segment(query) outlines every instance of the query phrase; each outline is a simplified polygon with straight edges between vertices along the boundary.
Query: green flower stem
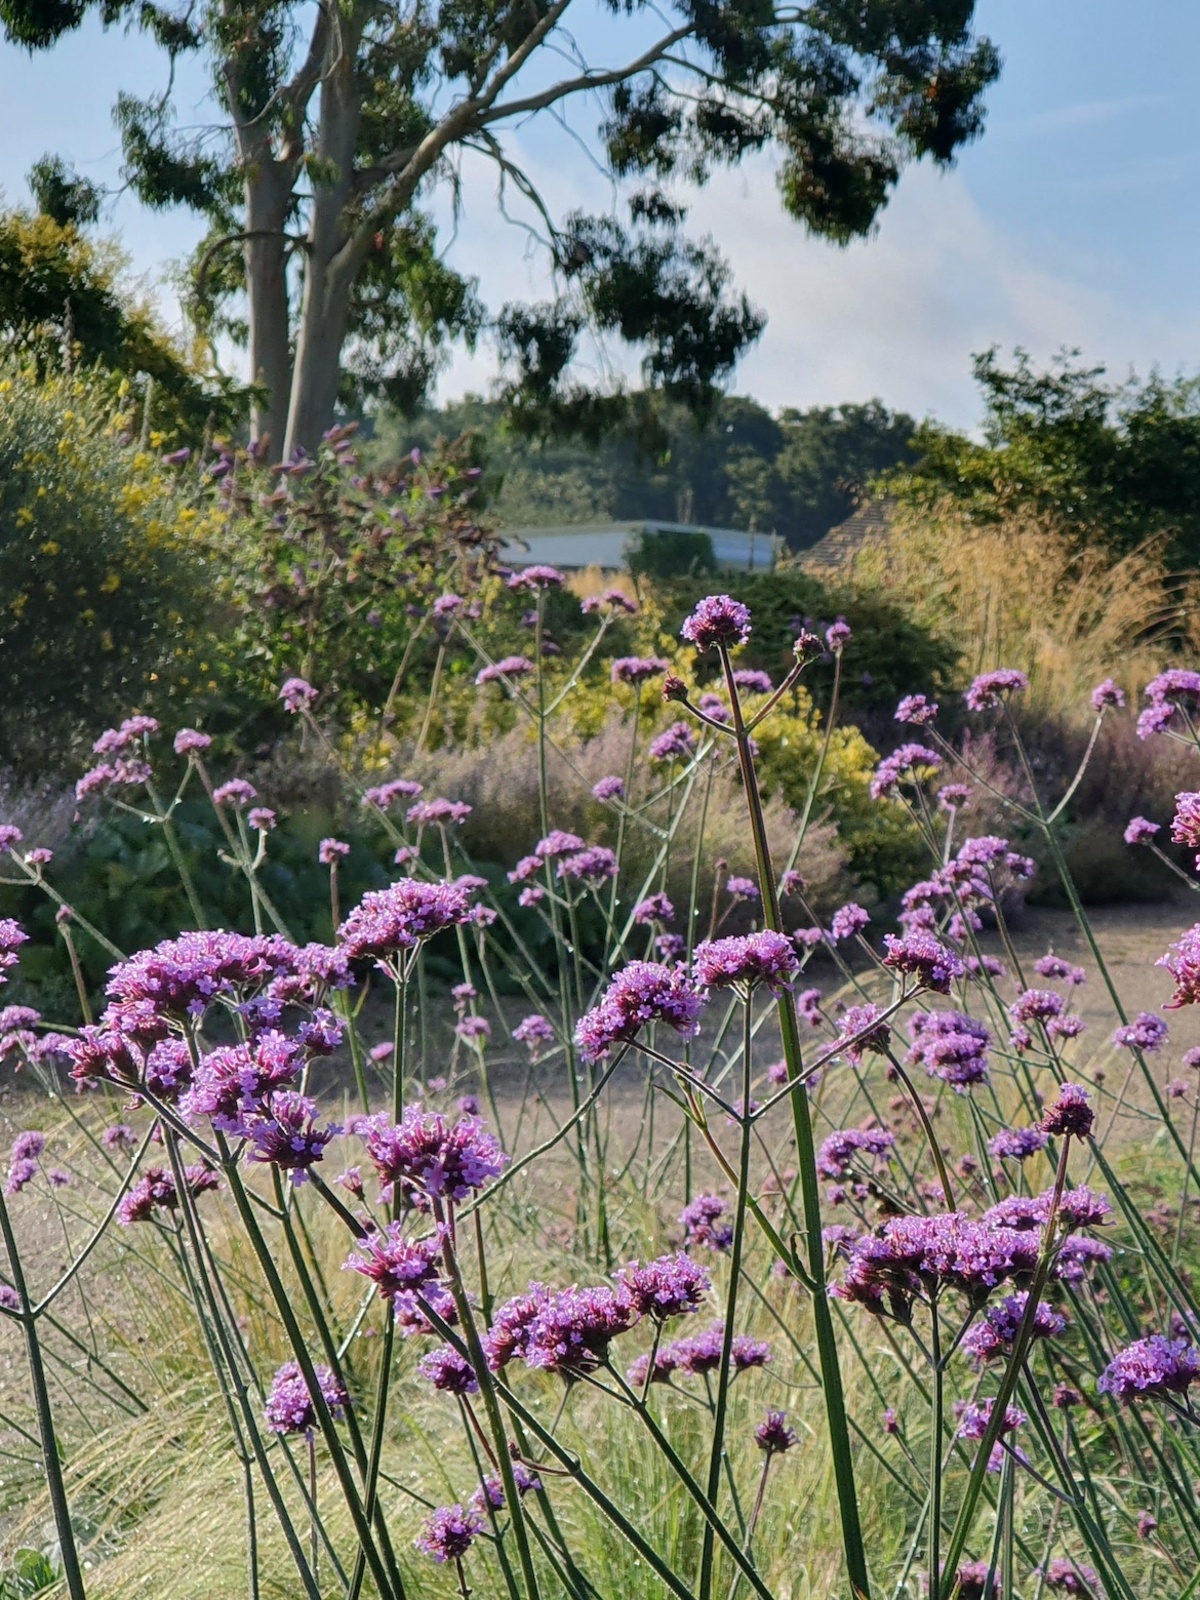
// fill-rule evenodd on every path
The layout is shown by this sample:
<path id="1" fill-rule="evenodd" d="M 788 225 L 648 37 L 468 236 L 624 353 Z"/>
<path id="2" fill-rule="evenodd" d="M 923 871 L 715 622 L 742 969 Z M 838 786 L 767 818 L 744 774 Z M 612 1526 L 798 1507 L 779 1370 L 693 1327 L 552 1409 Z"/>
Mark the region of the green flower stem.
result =
<path id="1" fill-rule="evenodd" d="M 992 1409 L 963 1498 L 946 1556 L 945 1569 L 951 1576 L 955 1573 L 962 1556 L 978 1504 L 992 1450 L 1000 1439 L 1006 1412 L 1032 1341 L 1037 1308 L 1046 1285 L 1054 1249 L 1058 1212 L 1066 1178 L 1071 1139 L 1068 1135 L 1062 1139 L 1052 1198 L 1044 1229 L 1041 1252 L 1011 1354 L 992 1404 Z M 935 1575 L 936 1587 L 931 1587 L 931 1600 L 940 1600 L 944 1588 Z M 947 1600 L 952 1596 L 952 1588 L 944 1589 Z"/>
<path id="2" fill-rule="evenodd" d="M 819 1185 L 808 1091 L 800 1078 L 803 1071 L 802 1049 L 794 998 L 788 989 L 777 996 L 778 1019 L 789 1076 L 794 1082 L 791 1095 L 798 1170 L 808 1254 L 808 1276 L 811 1280 L 813 1313 L 847 1571 L 856 1600 L 869 1600 L 870 1584 L 858 1505 L 853 1460 L 835 1332 L 827 1294 Z M 759 787 L 728 651 L 722 648 L 721 659 L 731 703 L 740 765 L 756 857 L 765 926 L 784 932 Z"/>
<path id="3" fill-rule="evenodd" d="M 0 1192 L 0 1226 L 13 1285 L 20 1303 L 20 1320 L 25 1339 L 27 1361 L 37 1420 L 43 1463 L 60 1551 L 64 1577 L 71 1600 L 87 1600 L 60 1459 L 51 1403 L 35 1316 L 31 1305 L 22 1261 L 5 1199 Z"/>
<path id="4" fill-rule="evenodd" d="M 497 1468 L 502 1481 L 526 1592 L 527 1600 L 539 1600 L 540 1592 L 524 1512 L 517 1487 L 495 1380 L 488 1364 L 448 1227 L 443 1238 L 443 1261 L 467 1348 L 467 1354 L 475 1373 L 492 1436 Z M 440 1206 L 435 1206 L 435 1216 L 440 1223 L 444 1221 Z"/>
<path id="5" fill-rule="evenodd" d="M 261 1431 L 205 1266 L 205 1251 L 187 1186 L 177 1140 L 168 1132 L 164 1138 L 180 1202 L 179 1207 L 187 1237 L 196 1265 L 196 1282 L 192 1287 L 197 1313 L 208 1342 L 215 1372 L 231 1410 L 226 1384 L 234 1391 L 240 1416 L 282 1532 L 308 1600 L 322 1600 L 299 1538 L 268 1458 Z M 235 1439 L 239 1438 L 236 1419 L 232 1419 Z"/>
<path id="6" fill-rule="evenodd" d="M 317 1379 L 308 1347 L 269 1246 L 263 1235 L 236 1162 L 231 1156 L 225 1140 L 221 1135 L 222 1165 L 244 1228 L 291 1343 L 294 1356 L 313 1401 L 314 1409 L 360 1543 L 382 1600 L 404 1600 L 404 1590 L 398 1574 L 389 1574 L 373 1538 L 364 1507 L 340 1438 Z"/>
<path id="7" fill-rule="evenodd" d="M 713 1431 L 706 1492 L 709 1503 L 715 1508 L 718 1500 L 725 1447 L 725 1435 L 732 1360 L 732 1347 L 745 1234 L 746 1198 L 750 1185 L 750 1164 L 753 1126 L 750 1111 L 752 1020 L 751 1000 L 748 993 L 743 1002 L 743 1094 L 734 1223 L 730 1260 L 730 1279 L 726 1303 L 721 1355 L 713 1420 Z M 715 1531 L 711 1521 L 706 1524 L 703 1538 L 698 1586 L 698 1600 L 711 1600 L 714 1573 Z"/>

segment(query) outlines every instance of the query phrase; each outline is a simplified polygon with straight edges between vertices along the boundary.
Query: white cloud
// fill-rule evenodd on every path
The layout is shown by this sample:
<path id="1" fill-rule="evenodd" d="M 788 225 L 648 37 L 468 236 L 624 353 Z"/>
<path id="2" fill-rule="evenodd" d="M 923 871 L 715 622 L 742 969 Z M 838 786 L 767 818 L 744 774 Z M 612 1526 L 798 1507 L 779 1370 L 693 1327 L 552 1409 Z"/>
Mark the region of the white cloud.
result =
<path id="1" fill-rule="evenodd" d="M 1039 360 L 1060 348 L 1079 346 L 1089 360 L 1106 362 L 1116 375 L 1157 364 L 1169 371 L 1200 362 L 1200 319 L 1182 322 L 1149 304 L 1128 302 L 1105 284 L 1105 265 L 1076 252 L 1046 266 L 1035 244 L 1007 235 L 985 214 L 960 170 L 943 176 L 922 167 L 907 172 L 874 237 L 841 250 L 806 235 L 781 209 L 770 164 L 762 159 L 718 176 L 692 202 L 689 230 L 711 234 L 731 262 L 736 282 L 769 317 L 765 334 L 737 372 L 736 388 L 774 408 L 866 400 L 878 394 L 888 405 L 969 427 L 979 415 L 969 356 L 992 345 L 1025 347 Z M 542 255 L 526 251 L 524 237 L 497 218 L 475 174 L 467 174 L 467 215 L 452 257 L 461 270 L 479 272 L 489 306 L 508 298 L 546 295 L 550 287 Z M 609 203 L 575 159 L 532 161 L 533 174 L 557 206 Z M 486 388 L 494 372 L 493 353 L 485 346 L 473 357 L 457 357 L 440 386 L 444 397 Z"/>

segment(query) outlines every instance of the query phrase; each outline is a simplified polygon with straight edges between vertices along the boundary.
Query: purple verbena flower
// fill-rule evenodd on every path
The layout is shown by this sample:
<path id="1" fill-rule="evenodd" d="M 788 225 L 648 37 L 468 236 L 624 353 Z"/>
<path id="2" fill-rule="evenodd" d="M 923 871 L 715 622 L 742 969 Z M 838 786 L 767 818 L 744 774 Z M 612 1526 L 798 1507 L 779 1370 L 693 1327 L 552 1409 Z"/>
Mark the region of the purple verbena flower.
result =
<path id="1" fill-rule="evenodd" d="M 598 1006 L 579 1019 L 575 1037 L 585 1061 L 596 1062 L 606 1057 L 614 1044 L 631 1041 L 642 1027 L 652 1022 L 665 1022 L 683 1036 L 691 1036 L 698 1032 L 698 1020 L 703 1004 L 703 998 L 684 969 L 635 960 L 614 976 Z"/>
<path id="2" fill-rule="evenodd" d="M 131 1186 L 118 1205 L 116 1219 L 121 1226 L 129 1226 L 136 1222 L 151 1220 L 156 1210 L 173 1211 L 179 1203 L 175 1180 L 171 1171 L 165 1168 L 152 1167 L 145 1170 L 137 1182 Z M 211 1168 L 201 1163 L 185 1168 L 185 1176 L 188 1192 L 193 1198 L 219 1188 L 219 1178 Z"/>
<path id="3" fill-rule="evenodd" d="M 694 970 L 698 981 L 707 987 L 725 987 L 740 983 L 752 987 L 762 982 L 776 994 L 787 987 L 800 969 L 795 949 L 787 936 L 773 930 L 764 930 L 748 935 L 701 941 L 694 951 Z"/>
<path id="4" fill-rule="evenodd" d="M 1200 850 L 1200 793 L 1183 791 L 1175 796 L 1176 808 L 1172 823 L 1172 841 Z"/>
<path id="5" fill-rule="evenodd" d="M 287 712 L 294 715 L 308 709 L 317 698 L 317 690 L 302 677 L 291 677 L 286 680 L 280 689 L 278 697 Z"/>
<path id="6" fill-rule="evenodd" d="M 751 633 L 751 614 L 746 606 L 727 595 L 713 595 L 702 599 L 680 628 L 681 636 L 702 651 L 717 646 L 731 648 L 744 644 Z"/>
<path id="7" fill-rule="evenodd" d="M 917 1012 L 909 1020 L 908 1027 L 913 1042 L 906 1058 L 908 1065 L 923 1065 L 930 1076 L 937 1076 L 961 1093 L 973 1084 L 988 1081 L 987 1051 L 990 1044 L 990 1034 L 983 1024 L 959 1012 L 945 1012 Z"/>
<path id="8" fill-rule="evenodd" d="M 434 1388 L 440 1391 L 460 1395 L 477 1393 L 479 1388 L 477 1376 L 470 1362 L 452 1347 L 447 1345 L 426 1354 L 418 1363 L 418 1369 Z"/>
<path id="9" fill-rule="evenodd" d="M 1186 1339 L 1154 1334 L 1131 1343 L 1112 1359 L 1098 1380 L 1097 1388 L 1125 1404 L 1141 1399 L 1161 1398 L 1185 1394 L 1200 1372 L 1200 1351 Z"/>
<path id="10" fill-rule="evenodd" d="M 671 1317 L 699 1310 L 711 1285 L 710 1275 L 685 1253 L 661 1257 L 644 1265 L 636 1261 L 630 1263 L 616 1274 L 617 1283 L 628 1295 L 637 1314 L 663 1321 Z"/>
<path id="11" fill-rule="evenodd" d="M 794 1446 L 798 1441 L 797 1433 L 787 1425 L 785 1412 L 780 1411 L 768 1411 L 765 1419 L 755 1430 L 755 1440 L 759 1447 L 770 1455 L 783 1453 Z"/>
<path id="12" fill-rule="evenodd" d="M 1034 969 L 1040 976 L 1055 981 L 1063 981 L 1076 986 L 1083 984 L 1086 980 L 1086 973 L 1084 969 L 1067 962 L 1051 952 L 1037 959 L 1034 964 Z"/>
<path id="13" fill-rule="evenodd" d="M 482 1188 L 505 1168 L 509 1159 L 480 1118 L 462 1116 L 452 1123 L 440 1113 L 425 1112 L 418 1104 L 406 1108 L 399 1124 L 394 1124 L 382 1113 L 360 1120 L 355 1129 L 363 1140 L 366 1152 L 382 1183 L 415 1189 L 424 1194 L 460 1202 Z"/>
<path id="14" fill-rule="evenodd" d="M 616 855 L 608 846 L 593 845 L 562 858 L 557 865 L 556 876 L 559 881 L 579 881 L 594 887 L 617 876 L 618 866 Z"/>
<path id="15" fill-rule="evenodd" d="M 276 1370 L 264 1408 L 264 1416 L 270 1431 L 280 1434 L 302 1433 L 311 1438 L 318 1424 L 317 1410 L 314 1399 L 298 1362 L 289 1361 Z M 331 1416 L 337 1419 L 343 1416 L 350 1403 L 346 1389 L 327 1366 L 315 1364 L 313 1370 L 320 1393 Z"/>
<path id="16" fill-rule="evenodd" d="M 963 695 L 968 709 L 977 712 L 998 706 L 1002 703 L 1002 695 L 1028 690 L 1028 679 L 1026 674 L 1016 669 L 1002 668 L 977 676 Z"/>
<path id="17" fill-rule="evenodd" d="M 215 788 L 212 793 L 213 803 L 219 806 L 227 804 L 239 809 L 247 805 L 257 797 L 257 791 L 251 783 L 244 779 L 234 778 Z"/>
<path id="18" fill-rule="evenodd" d="M 437 1282 L 444 1233 L 440 1228 L 431 1236 L 418 1240 L 406 1237 L 399 1222 L 392 1222 L 385 1233 L 372 1232 L 359 1241 L 357 1252 L 352 1253 L 345 1264 L 346 1269 L 356 1271 L 374 1282 L 383 1298 L 391 1302 L 398 1294 L 420 1292 L 433 1303 L 432 1296 L 425 1292 Z"/>
<path id="19" fill-rule="evenodd" d="M 924 694 L 915 694 L 903 697 L 895 710 L 894 719 L 898 722 L 920 726 L 930 724 L 936 719 L 939 708 L 936 702 L 930 702 Z"/>
<path id="20" fill-rule="evenodd" d="M 1054 1558 L 1041 1571 L 1046 1587 L 1050 1592 L 1089 1597 L 1096 1595 L 1099 1582 L 1098 1574 L 1088 1564 L 1077 1564 L 1065 1558 Z"/>
<path id="21" fill-rule="evenodd" d="M 847 1007 L 839 1019 L 838 1045 L 852 1065 L 859 1066 L 865 1053 L 885 1054 L 890 1044 L 891 1027 L 878 1006 L 869 1001 L 858 1005 Z"/>
<path id="22" fill-rule="evenodd" d="M 657 921 L 669 923 L 675 919 L 675 909 L 671 901 L 665 893 L 657 893 L 651 895 L 636 905 L 632 913 L 632 920 L 637 925 L 645 926 Z"/>
<path id="23" fill-rule="evenodd" d="M 615 658 L 609 667 L 612 684 L 623 683 L 629 685 L 638 686 L 654 677 L 664 675 L 669 669 L 670 663 L 662 657 L 637 657 L 632 656 Z"/>
<path id="24" fill-rule="evenodd" d="M 436 1509 L 425 1522 L 421 1533 L 415 1541 L 416 1548 L 440 1564 L 461 1560 L 484 1529 L 484 1520 L 478 1511 L 466 1508 L 459 1503 Z"/>
<path id="25" fill-rule="evenodd" d="M 1109 676 L 1091 691 L 1090 702 L 1093 709 L 1098 713 L 1107 708 L 1122 708 L 1125 704 L 1125 693 Z"/>
<path id="26" fill-rule="evenodd" d="M 506 678 L 511 679 L 526 675 L 534 670 L 534 663 L 524 656 L 512 655 L 484 667 L 477 673 L 475 681 L 478 686 L 483 686 Z"/>
<path id="27" fill-rule="evenodd" d="M 1055 991 L 1030 989 L 1023 992 L 1009 1007 L 1009 1014 L 1016 1023 L 1047 1022 L 1065 1011 L 1066 1003 L 1063 997 Z"/>
<path id="28" fill-rule="evenodd" d="M 854 937 L 863 931 L 871 920 L 869 914 L 860 906 L 852 902 L 839 907 L 833 914 L 830 920 L 829 933 L 833 941 L 840 942 Z"/>
<path id="29" fill-rule="evenodd" d="M 942 766 L 941 758 L 935 751 L 916 743 L 906 743 L 880 762 L 876 769 L 869 786 L 869 793 L 873 799 L 879 799 L 893 793 L 900 783 L 906 779 L 915 783 L 918 773 L 923 775 L 926 769 L 936 770 Z"/>
<path id="30" fill-rule="evenodd" d="M 460 826 L 471 814 L 473 809 L 468 803 L 442 798 L 419 801 L 407 810 L 406 819 L 411 825 L 418 826 L 451 824 Z"/>
<path id="31" fill-rule="evenodd" d="M 1060 1084 L 1058 1099 L 1045 1110 L 1041 1123 L 1042 1130 L 1049 1136 L 1072 1136 L 1078 1138 L 1087 1138 L 1091 1133 L 1095 1118 L 1095 1113 L 1089 1102 L 1088 1092 L 1080 1086 L 1070 1083 Z"/>
<path id="32" fill-rule="evenodd" d="M 986 1309 L 981 1319 L 972 1326 L 962 1340 L 962 1348 L 976 1366 L 981 1366 L 993 1359 L 1010 1355 L 1027 1309 L 1028 1293 L 1023 1291 L 1007 1297 Z M 1035 1308 L 1031 1336 L 1035 1339 L 1059 1336 L 1067 1326 L 1067 1318 L 1047 1303 L 1040 1301 Z"/>
<path id="33" fill-rule="evenodd" d="M 539 590 L 562 587 L 566 581 L 563 573 L 552 565 L 535 563 L 527 566 L 515 573 L 508 579 L 507 586 L 514 590 L 528 589 Z"/>
<path id="34" fill-rule="evenodd" d="M 733 1239 L 733 1226 L 728 1202 L 715 1194 L 699 1194 L 685 1206 L 679 1218 L 688 1246 L 701 1245 L 718 1252 L 725 1252 L 731 1247 Z"/>
<path id="35" fill-rule="evenodd" d="M 333 1123 L 321 1129 L 316 1123 L 317 1106 L 311 1098 L 295 1092 L 286 1090 L 268 1095 L 261 1108 L 242 1117 L 239 1130 L 248 1140 L 247 1160 L 271 1164 L 292 1173 L 295 1182 L 301 1182 L 307 1170 L 322 1158 L 327 1144 L 343 1130 Z"/>
<path id="36" fill-rule="evenodd" d="M 998 1158 L 1005 1158 L 1022 1162 L 1046 1147 L 1049 1136 L 1038 1127 L 1026 1127 L 1017 1129 L 1003 1129 L 989 1141 L 988 1150 Z"/>
<path id="37" fill-rule="evenodd" d="M 888 934 L 884 936 L 886 951 L 882 965 L 896 971 L 915 976 L 923 987 L 935 992 L 948 993 L 952 981 L 963 976 L 965 969 L 962 960 L 927 932 L 917 929 L 906 933 L 901 937 Z"/>
<path id="38" fill-rule="evenodd" d="M 1180 938 L 1155 964 L 1169 970 L 1175 983 L 1175 991 L 1171 1000 L 1165 1003 L 1164 1009 L 1178 1009 L 1184 1005 L 1200 1003 L 1200 922 L 1182 934 Z"/>
<path id="39" fill-rule="evenodd" d="M 647 750 L 648 759 L 654 762 L 663 762 L 671 760 L 689 760 L 695 755 L 696 739 L 692 726 L 679 720 L 649 742 Z"/>
<path id="40" fill-rule="evenodd" d="M 338 940 L 347 958 L 353 960 L 372 958 L 379 960 L 411 948 L 445 928 L 466 923 L 472 915 L 471 898 L 462 887 L 445 883 L 426 883 L 413 879 L 403 879 L 382 890 L 368 892 L 338 929 Z"/>
<path id="41" fill-rule="evenodd" d="M 529 1052 L 531 1059 L 536 1060 L 544 1053 L 544 1047 L 553 1045 L 556 1037 L 554 1029 L 544 1016 L 535 1013 L 524 1018 L 513 1030 L 513 1039 L 524 1045 Z"/>
<path id="42" fill-rule="evenodd" d="M 881 1128 L 853 1128 L 836 1132 L 826 1137 L 819 1148 L 817 1160 L 817 1173 L 826 1180 L 838 1181 L 847 1177 L 853 1169 L 855 1157 L 865 1156 L 873 1165 L 887 1159 L 895 1146 L 895 1135 L 889 1130 Z"/>
<path id="43" fill-rule="evenodd" d="M 1112 1043 L 1117 1046 L 1149 1052 L 1158 1051 L 1168 1041 L 1169 1029 L 1165 1021 L 1154 1013 L 1140 1012 L 1133 1022 L 1117 1028 L 1112 1035 Z"/>

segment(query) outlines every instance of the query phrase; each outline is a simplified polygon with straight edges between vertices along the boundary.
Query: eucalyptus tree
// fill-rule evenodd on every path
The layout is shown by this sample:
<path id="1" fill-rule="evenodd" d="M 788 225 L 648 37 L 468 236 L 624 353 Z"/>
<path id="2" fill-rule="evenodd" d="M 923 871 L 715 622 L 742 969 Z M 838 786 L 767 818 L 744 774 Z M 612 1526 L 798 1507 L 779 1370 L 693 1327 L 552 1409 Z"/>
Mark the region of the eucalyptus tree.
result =
<path id="1" fill-rule="evenodd" d="M 489 320 L 476 287 L 446 266 L 430 209 L 438 189 L 456 185 L 465 152 L 493 163 L 499 196 L 520 194 L 553 263 L 554 300 L 504 307 L 489 321 L 512 371 L 511 396 L 528 417 L 567 416 L 578 426 L 603 426 L 606 406 L 573 377 L 572 358 L 585 325 L 639 347 L 646 383 L 703 405 L 762 329 L 763 319 L 735 289 L 714 244 L 684 234 L 687 189 L 754 152 L 773 151 L 783 208 L 814 233 L 843 243 L 869 232 L 907 162 L 925 157 L 944 165 L 982 128 L 982 96 L 1000 68 L 995 47 L 974 33 L 972 0 L 577 0 L 178 0 L 0 0 L 0 23 L 16 43 L 46 49 L 96 8 L 105 22 L 143 28 L 164 50 L 164 91 L 150 100 L 120 94 L 116 106 L 128 180 L 148 205 L 193 207 L 209 224 L 195 263 L 195 303 L 245 339 L 259 395 L 252 426 L 284 452 L 313 447 L 343 398 L 419 396 L 452 338 L 474 338 Z M 574 102 L 588 102 L 597 119 L 597 150 L 628 213 L 553 217 L 523 161 L 519 133 L 531 120 L 564 117 Z M 178 68 L 187 56 L 201 57 L 212 83 L 213 126 L 189 130 L 177 121 Z"/>

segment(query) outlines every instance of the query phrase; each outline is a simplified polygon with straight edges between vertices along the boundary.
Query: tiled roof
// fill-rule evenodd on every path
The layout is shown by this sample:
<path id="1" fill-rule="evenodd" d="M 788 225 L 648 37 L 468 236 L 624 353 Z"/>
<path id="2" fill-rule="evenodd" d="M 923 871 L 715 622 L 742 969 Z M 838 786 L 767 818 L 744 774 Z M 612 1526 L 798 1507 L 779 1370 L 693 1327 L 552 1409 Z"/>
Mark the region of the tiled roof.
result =
<path id="1" fill-rule="evenodd" d="M 814 545 L 799 554 L 799 564 L 804 568 L 830 569 L 848 564 L 866 545 L 880 541 L 886 535 L 895 501 L 883 500 L 864 502 L 844 521 L 832 529 Z"/>

